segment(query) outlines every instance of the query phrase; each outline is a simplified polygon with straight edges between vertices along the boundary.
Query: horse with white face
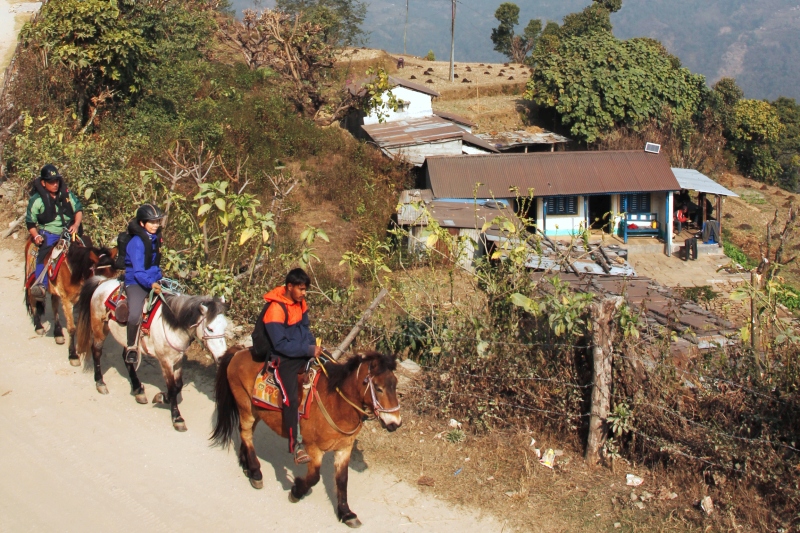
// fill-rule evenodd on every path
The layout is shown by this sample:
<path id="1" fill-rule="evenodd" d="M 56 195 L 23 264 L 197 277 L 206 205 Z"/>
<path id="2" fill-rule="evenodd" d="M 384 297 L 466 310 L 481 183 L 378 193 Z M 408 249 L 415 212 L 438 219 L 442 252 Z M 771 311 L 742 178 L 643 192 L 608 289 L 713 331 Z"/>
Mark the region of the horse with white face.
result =
<path id="1" fill-rule="evenodd" d="M 217 362 L 225 353 L 227 348 L 225 337 L 227 304 L 223 300 L 207 296 L 190 296 L 165 293 L 161 295 L 162 303 L 151 315 L 148 334 L 140 336 L 139 347 L 141 352 L 151 355 L 159 361 L 167 387 L 167 393 L 159 392 L 153 397 L 153 403 L 170 403 L 173 426 L 177 431 L 186 431 L 186 425 L 178 408 L 178 396 L 183 386 L 182 369 L 180 365 L 190 344 L 195 340 L 202 341 Z M 127 342 L 126 325 L 121 325 L 111 318 L 105 303 L 120 284 L 118 280 L 95 277 L 87 281 L 82 289 L 78 305 L 78 319 L 77 332 L 78 350 L 85 354 L 91 349 L 94 365 L 94 375 L 97 391 L 102 394 L 108 394 L 108 388 L 104 382 L 100 363 L 103 344 L 109 332 L 123 348 Z M 143 386 L 136 373 L 136 365 L 126 363 L 133 395 L 138 403 L 146 405 L 147 399 Z"/>

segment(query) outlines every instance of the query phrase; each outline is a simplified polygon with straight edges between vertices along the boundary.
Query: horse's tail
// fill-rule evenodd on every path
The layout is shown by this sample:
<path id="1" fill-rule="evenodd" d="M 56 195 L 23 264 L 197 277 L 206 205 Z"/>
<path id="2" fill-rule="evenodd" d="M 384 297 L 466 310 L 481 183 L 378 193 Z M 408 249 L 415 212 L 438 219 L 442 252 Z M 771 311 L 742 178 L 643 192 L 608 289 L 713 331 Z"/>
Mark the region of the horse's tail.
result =
<path id="1" fill-rule="evenodd" d="M 92 297 L 99 284 L 106 280 L 100 277 L 93 277 L 85 282 L 81 290 L 77 306 L 78 313 L 78 317 L 76 326 L 77 330 L 77 349 L 79 353 L 88 353 L 91 347 L 92 336 L 91 311 Z"/>
<path id="2" fill-rule="evenodd" d="M 229 348 L 219 361 L 216 378 L 215 389 L 215 424 L 210 438 L 212 445 L 227 448 L 232 442 L 233 436 L 239 424 L 239 413 L 237 403 L 230 386 L 227 374 L 228 368 L 233 357 L 242 347 L 237 345 Z"/>

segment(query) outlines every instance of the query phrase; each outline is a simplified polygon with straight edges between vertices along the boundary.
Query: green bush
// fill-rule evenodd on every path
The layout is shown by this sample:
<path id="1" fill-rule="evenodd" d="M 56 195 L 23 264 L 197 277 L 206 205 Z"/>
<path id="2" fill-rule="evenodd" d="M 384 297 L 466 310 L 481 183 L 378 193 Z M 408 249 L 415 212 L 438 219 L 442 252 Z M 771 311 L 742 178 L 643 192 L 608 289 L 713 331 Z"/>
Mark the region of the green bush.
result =
<path id="1" fill-rule="evenodd" d="M 434 50 L 429 50 L 424 59 L 428 61 L 435 61 L 435 55 L 433 51 Z"/>

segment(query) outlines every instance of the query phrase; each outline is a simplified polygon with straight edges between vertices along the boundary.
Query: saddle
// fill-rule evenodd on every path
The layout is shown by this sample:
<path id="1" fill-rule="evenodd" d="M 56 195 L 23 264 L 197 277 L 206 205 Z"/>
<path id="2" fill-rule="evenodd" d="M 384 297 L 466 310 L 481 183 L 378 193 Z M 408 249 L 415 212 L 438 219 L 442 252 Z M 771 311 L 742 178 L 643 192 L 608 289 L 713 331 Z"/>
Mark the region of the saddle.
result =
<path id="1" fill-rule="evenodd" d="M 121 291 L 121 284 L 111 292 L 104 303 L 109 313 L 109 320 L 115 321 L 121 325 L 127 324 L 128 316 L 121 317 L 117 318 L 116 313 L 118 305 L 128 297 Z M 143 311 L 142 318 L 141 327 L 143 335 L 149 335 L 149 331 L 156 313 L 162 303 L 160 299 L 156 299 L 155 302 L 149 310 L 145 307 Z"/>
<path id="2" fill-rule="evenodd" d="M 282 386 L 279 379 L 275 375 L 275 368 L 269 361 L 262 368 L 255 380 L 252 396 L 252 403 L 256 406 L 263 409 L 278 411 L 282 409 Z M 308 419 L 311 404 L 313 400 L 313 392 L 316 388 L 320 373 L 318 365 L 314 361 L 305 373 L 299 375 L 298 379 L 303 381 L 300 391 L 299 417 Z"/>

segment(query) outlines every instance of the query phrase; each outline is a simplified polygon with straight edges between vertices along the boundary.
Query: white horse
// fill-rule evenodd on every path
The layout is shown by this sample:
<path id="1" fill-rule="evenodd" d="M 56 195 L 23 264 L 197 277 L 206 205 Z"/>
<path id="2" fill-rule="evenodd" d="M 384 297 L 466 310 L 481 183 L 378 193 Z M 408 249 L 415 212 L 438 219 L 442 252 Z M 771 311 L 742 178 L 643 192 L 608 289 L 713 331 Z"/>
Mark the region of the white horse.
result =
<path id="1" fill-rule="evenodd" d="M 226 352 L 225 330 L 228 322 L 224 315 L 229 306 L 223 300 L 207 296 L 190 296 L 170 294 L 165 292 L 162 296 L 163 301 L 153 316 L 150 324 L 149 333 L 141 335 L 139 345 L 141 352 L 151 355 L 159 361 L 167 387 L 167 393 L 159 392 L 153 397 L 153 403 L 170 403 L 173 426 L 177 431 L 186 431 L 186 424 L 179 411 L 177 398 L 183 386 L 181 362 L 190 344 L 196 339 L 203 342 L 217 362 Z M 108 395 L 108 389 L 103 380 L 100 362 L 104 342 L 109 332 L 118 343 L 125 347 L 127 343 L 127 326 L 110 319 L 110 313 L 105 304 L 108 298 L 120 284 L 119 280 L 99 277 L 92 277 L 83 285 L 78 304 L 77 342 L 80 353 L 87 354 L 90 347 L 94 363 L 94 379 L 99 393 Z M 136 365 L 126 363 L 133 395 L 138 403 L 146 405 L 147 401 L 143 386 L 136 373 Z"/>

